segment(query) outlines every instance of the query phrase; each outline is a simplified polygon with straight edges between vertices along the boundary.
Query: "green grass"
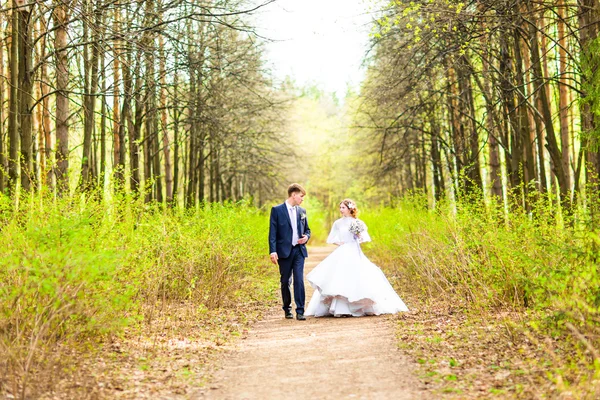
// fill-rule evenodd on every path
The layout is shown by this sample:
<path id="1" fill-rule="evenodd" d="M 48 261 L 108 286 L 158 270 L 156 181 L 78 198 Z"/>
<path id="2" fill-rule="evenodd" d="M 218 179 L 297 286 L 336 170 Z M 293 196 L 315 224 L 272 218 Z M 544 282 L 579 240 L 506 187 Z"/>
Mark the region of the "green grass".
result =
<path id="1" fill-rule="evenodd" d="M 540 363 L 539 368 L 550 368 L 576 386 L 586 395 L 585 383 L 600 375 L 600 363 L 594 363 L 589 348 L 600 348 L 600 341 L 597 333 L 600 327 L 600 276 L 597 266 L 600 256 L 600 231 L 588 223 L 587 210 L 576 210 L 572 216 L 561 215 L 553 201 L 539 199 L 533 204 L 531 212 L 507 211 L 501 206 L 474 199 L 454 205 L 439 202 L 435 210 L 428 209 L 418 196 L 401 200 L 396 208 L 382 208 L 370 210 L 362 215 L 373 238 L 373 243 L 365 247 L 373 260 L 386 269 L 386 274 L 410 307 L 425 308 L 442 304 L 467 316 L 464 326 L 468 327 L 470 316 L 507 312 L 518 317 L 506 323 L 502 340 L 518 342 L 524 338 L 535 345 L 550 358 Z M 435 335 L 426 338 L 426 343 L 437 345 L 441 340 Z"/>
<path id="2" fill-rule="evenodd" d="M 121 333 L 126 327 L 151 322 L 165 303 L 191 303 L 197 311 L 225 308 L 235 310 L 241 305 L 263 303 L 274 296 L 278 282 L 276 271 L 268 262 L 268 216 L 256 209 L 243 204 L 207 205 L 196 210 L 168 209 L 125 197 L 106 203 L 81 198 L 55 199 L 38 194 L 22 200 L 17 208 L 8 198 L 0 196 L 0 368 L 8 373 L 14 385 L 24 388 L 29 374 L 52 366 L 46 360 L 51 353 L 56 359 L 61 353 L 73 355 Z"/>

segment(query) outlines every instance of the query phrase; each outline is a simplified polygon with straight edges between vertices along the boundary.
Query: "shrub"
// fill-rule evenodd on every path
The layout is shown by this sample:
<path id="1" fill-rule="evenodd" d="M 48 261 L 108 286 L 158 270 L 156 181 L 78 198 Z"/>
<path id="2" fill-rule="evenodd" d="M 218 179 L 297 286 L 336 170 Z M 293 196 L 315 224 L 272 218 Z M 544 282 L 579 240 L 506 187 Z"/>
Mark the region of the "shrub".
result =
<path id="1" fill-rule="evenodd" d="M 235 307 L 238 301 L 263 301 L 274 293 L 277 282 L 276 270 L 268 265 L 267 231 L 268 221 L 266 216 L 254 208 L 241 204 L 209 205 L 197 210 L 166 209 L 158 205 L 145 205 L 132 198 L 116 198 L 110 203 L 83 198 L 55 199 L 34 194 L 16 208 L 5 196 L 0 199 L 0 352 L 0 368 L 9 372 L 13 387 L 24 393 L 29 373 L 37 369 L 53 367 L 44 363 L 49 353 L 63 351 L 67 354 L 85 341 L 101 341 L 104 337 L 120 333 L 125 326 L 142 319 L 151 320 L 158 301 L 192 302 L 197 307 L 216 308 L 224 306 Z M 0 391 L 7 382 L 0 380 Z"/>
<path id="2" fill-rule="evenodd" d="M 589 230 L 581 216 L 586 214 L 578 209 L 572 220 L 555 212 L 555 205 L 544 198 L 531 203 L 531 212 L 507 211 L 500 205 L 474 200 L 458 203 L 455 207 L 442 203 L 434 210 L 425 209 L 413 198 L 407 198 L 394 209 L 382 208 L 367 213 L 363 216 L 375 241 L 368 251 L 379 264 L 388 267 L 390 279 L 395 280 L 401 295 L 407 294 L 412 301 L 424 303 L 441 302 L 470 311 L 513 310 L 523 316 L 515 323 L 518 329 L 533 341 L 533 334 L 543 337 L 538 343 L 542 347 L 549 343 L 547 353 L 553 355 L 555 373 L 560 375 L 574 368 L 571 379 L 583 382 L 600 373 L 600 356 L 597 350 L 600 340 L 597 334 L 600 326 L 600 278 L 597 265 L 600 258 L 600 238 L 598 230 Z M 561 359 L 554 354 L 559 342 Z M 590 370 L 590 378 L 581 374 Z M 550 339 L 563 339 L 557 343 Z"/>

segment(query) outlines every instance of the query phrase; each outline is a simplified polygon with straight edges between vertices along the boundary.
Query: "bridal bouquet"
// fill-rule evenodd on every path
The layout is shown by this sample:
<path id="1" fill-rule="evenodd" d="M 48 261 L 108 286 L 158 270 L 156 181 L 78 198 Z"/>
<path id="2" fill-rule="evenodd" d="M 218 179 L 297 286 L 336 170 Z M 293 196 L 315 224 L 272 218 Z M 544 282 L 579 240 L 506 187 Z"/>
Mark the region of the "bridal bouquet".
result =
<path id="1" fill-rule="evenodd" d="M 349 229 L 349 231 L 353 234 L 356 239 L 360 238 L 360 234 L 366 230 L 366 226 L 365 225 L 362 221 L 358 219 L 354 219 L 351 223 Z"/>

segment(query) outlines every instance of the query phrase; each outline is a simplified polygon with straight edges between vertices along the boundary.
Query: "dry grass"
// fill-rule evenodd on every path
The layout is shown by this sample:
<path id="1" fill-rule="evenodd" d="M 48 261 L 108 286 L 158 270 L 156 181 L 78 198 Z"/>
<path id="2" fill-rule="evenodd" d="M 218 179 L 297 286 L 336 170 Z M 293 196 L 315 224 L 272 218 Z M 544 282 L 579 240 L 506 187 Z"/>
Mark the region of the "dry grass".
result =
<path id="1" fill-rule="evenodd" d="M 254 209 L 241 205 L 211 206 L 193 213 L 167 210 L 134 203 L 125 203 L 118 206 L 99 203 L 75 203 L 66 199 L 59 203 L 21 205 L 20 210 L 4 209 L 4 214 L 13 213 L 14 218 L 2 219 L 0 243 L 0 396 L 11 398 L 99 398 L 152 396 L 149 389 L 153 383 L 167 393 L 177 393 L 202 382 L 208 359 L 233 337 L 240 334 L 266 302 L 270 301 L 277 286 L 276 271 L 266 263 L 266 217 Z"/>
<path id="2" fill-rule="evenodd" d="M 458 214 L 426 210 L 408 202 L 395 210 L 379 210 L 366 217 L 375 242 L 369 249 L 369 255 L 380 265 L 384 266 L 391 281 L 413 311 L 398 318 L 399 345 L 421 365 L 421 379 L 436 393 L 458 398 L 531 398 L 600 399 L 600 324 L 599 295 L 600 279 L 597 268 L 600 251 L 598 233 L 586 231 L 581 224 L 564 225 L 555 219 L 555 213 L 539 212 L 537 217 L 517 214 L 506 216 L 483 205 L 460 205 Z"/>

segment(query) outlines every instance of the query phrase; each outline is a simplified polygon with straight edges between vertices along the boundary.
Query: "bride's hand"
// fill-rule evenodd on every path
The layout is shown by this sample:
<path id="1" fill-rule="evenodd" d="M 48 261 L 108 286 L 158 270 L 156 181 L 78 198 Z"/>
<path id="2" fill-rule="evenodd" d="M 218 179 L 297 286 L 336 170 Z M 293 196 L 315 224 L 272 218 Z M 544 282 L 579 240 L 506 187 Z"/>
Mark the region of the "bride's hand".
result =
<path id="1" fill-rule="evenodd" d="M 335 243 L 336 245 L 340 246 L 344 244 L 344 242 L 339 242 Z"/>

